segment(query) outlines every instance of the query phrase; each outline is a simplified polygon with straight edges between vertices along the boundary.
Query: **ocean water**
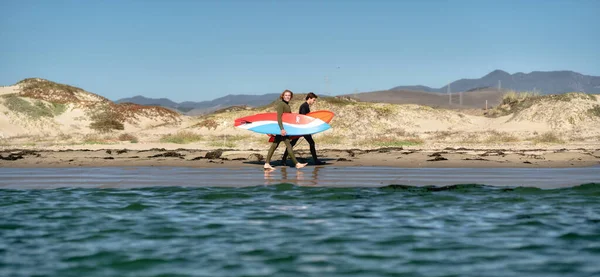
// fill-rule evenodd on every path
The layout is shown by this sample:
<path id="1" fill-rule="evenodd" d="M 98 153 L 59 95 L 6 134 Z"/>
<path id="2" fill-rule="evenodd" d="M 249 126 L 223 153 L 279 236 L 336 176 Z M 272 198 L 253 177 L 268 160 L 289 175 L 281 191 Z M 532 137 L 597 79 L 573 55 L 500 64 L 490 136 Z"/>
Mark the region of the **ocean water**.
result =
<path id="1" fill-rule="evenodd" d="M 0 276 L 545 276 L 600 276 L 600 179 L 598 168 L 576 169 L 436 169 L 342 168 L 326 167 L 298 172 L 294 169 L 279 170 L 270 174 L 251 169 L 119 168 L 0 169 Z M 473 176 L 481 181 L 468 183 L 455 182 Z"/>

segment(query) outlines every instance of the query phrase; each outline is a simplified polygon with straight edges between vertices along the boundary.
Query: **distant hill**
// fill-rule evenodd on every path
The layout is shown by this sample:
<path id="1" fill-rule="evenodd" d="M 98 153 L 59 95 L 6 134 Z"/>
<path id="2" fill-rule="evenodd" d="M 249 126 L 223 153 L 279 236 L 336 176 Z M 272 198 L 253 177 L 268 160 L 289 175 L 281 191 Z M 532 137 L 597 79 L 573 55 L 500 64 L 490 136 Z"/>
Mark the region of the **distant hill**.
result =
<path id="1" fill-rule="evenodd" d="M 550 71 L 546 72 L 536 71 L 529 73 L 520 73 L 510 74 L 501 70 L 495 70 L 478 79 L 461 79 L 450 83 L 451 96 L 447 95 L 448 87 L 434 88 L 422 85 L 408 86 L 398 86 L 387 90 L 340 95 L 346 97 L 353 97 L 360 101 L 400 104 L 415 104 L 447 108 L 484 108 L 487 100 L 488 106 L 494 106 L 500 103 L 503 94 L 508 90 L 523 91 L 535 91 L 541 94 L 560 94 L 568 92 L 580 92 L 600 94 L 600 76 L 590 76 L 571 71 Z M 234 106 L 241 106 L 256 107 L 269 104 L 278 97 L 278 94 L 265 94 L 261 95 L 229 95 L 209 101 L 196 102 L 188 101 L 178 103 L 165 98 L 149 98 L 142 96 L 120 99 L 115 102 L 119 103 L 128 102 L 143 105 L 156 105 L 176 110 L 187 115 L 197 115 L 210 113 L 219 110 Z"/>
<path id="2" fill-rule="evenodd" d="M 142 105 L 153 105 L 174 108 L 178 108 L 179 104 L 166 98 L 148 98 L 140 95 L 129 98 L 125 98 L 115 101 L 115 103 L 134 103 Z"/>
<path id="3" fill-rule="evenodd" d="M 197 115 L 209 113 L 214 111 L 233 106 L 246 106 L 255 107 L 265 105 L 270 103 L 277 98 L 280 94 L 264 94 L 262 95 L 229 95 L 209 101 L 203 101 L 199 102 L 187 101 L 178 103 L 165 98 L 149 98 L 142 96 L 137 96 L 130 98 L 125 98 L 115 101 L 118 103 L 128 102 L 143 105 L 156 105 L 173 109 L 175 109 L 187 115 Z"/>
<path id="4" fill-rule="evenodd" d="M 493 88 L 483 88 L 467 91 L 469 92 L 447 94 L 427 92 L 425 91 L 403 90 L 388 90 L 344 95 L 342 96 L 353 98 L 359 101 L 366 102 L 388 103 L 395 104 L 414 104 L 444 108 L 485 108 L 487 103 L 488 107 L 496 106 L 501 102 L 502 98 L 506 91 Z"/>
<path id="5" fill-rule="evenodd" d="M 572 71 L 558 71 L 522 73 L 510 74 L 501 70 L 495 70 L 478 79 L 461 79 L 450 83 L 450 87 L 434 88 L 422 85 L 410 86 L 399 86 L 386 90 L 343 95 L 360 101 L 371 102 L 378 102 L 398 104 L 415 104 L 446 108 L 479 108 L 490 107 L 498 105 L 507 91 L 523 91 L 536 92 L 542 95 L 555 94 L 561 94 L 569 92 L 582 92 L 596 94 L 600 93 L 600 77 L 583 75 Z"/>
<path id="6" fill-rule="evenodd" d="M 520 73 L 510 74 L 501 70 L 495 70 L 478 79 L 461 79 L 450 83 L 450 92 L 456 92 L 467 91 L 479 88 L 498 88 L 519 91 L 537 91 L 541 94 L 559 94 L 569 92 L 580 92 L 600 94 L 600 76 L 590 76 L 571 71 L 550 71 L 544 72 L 540 71 L 536 71 L 529 73 Z M 433 88 L 426 86 L 399 86 L 389 89 L 392 91 L 400 91 L 405 90 L 444 93 L 448 92 L 448 85 L 441 88 Z"/>

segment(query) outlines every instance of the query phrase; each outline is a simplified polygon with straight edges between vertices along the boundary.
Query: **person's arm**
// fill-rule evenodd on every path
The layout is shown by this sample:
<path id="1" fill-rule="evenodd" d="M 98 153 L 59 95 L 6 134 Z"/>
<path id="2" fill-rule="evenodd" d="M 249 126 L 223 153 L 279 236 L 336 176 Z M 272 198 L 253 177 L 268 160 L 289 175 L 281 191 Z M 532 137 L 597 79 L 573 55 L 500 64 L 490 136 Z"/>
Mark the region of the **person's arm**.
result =
<path id="1" fill-rule="evenodd" d="M 286 135 L 286 131 L 284 129 L 282 121 L 282 117 L 284 108 L 282 103 L 280 103 L 277 107 L 277 119 L 279 127 L 281 131 L 281 135 L 284 136 Z"/>

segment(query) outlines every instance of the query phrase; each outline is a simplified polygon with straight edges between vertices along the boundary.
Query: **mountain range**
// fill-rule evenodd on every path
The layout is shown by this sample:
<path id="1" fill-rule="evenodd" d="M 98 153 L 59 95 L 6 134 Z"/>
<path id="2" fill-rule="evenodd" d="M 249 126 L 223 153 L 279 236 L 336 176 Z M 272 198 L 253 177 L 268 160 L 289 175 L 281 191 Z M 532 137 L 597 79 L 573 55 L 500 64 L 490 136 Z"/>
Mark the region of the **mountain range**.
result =
<path id="1" fill-rule="evenodd" d="M 248 95 L 239 94 L 241 95 L 229 95 L 212 100 L 199 102 L 187 101 L 178 103 L 166 98 L 149 98 L 142 96 L 136 96 L 129 98 L 125 98 L 114 101 L 117 103 L 133 103 L 143 105 L 154 105 L 172 109 L 188 115 L 197 115 L 209 113 L 221 109 L 233 106 L 246 106 L 255 107 L 268 104 L 274 101 L 280 95 L 278 94 Z"/>
<path id="2" fill-rule="evenodd" d="M 517 73 L 511 74 L 501 70 L 495 70 L 478 79 L 462 79 L 452 82 L 448 85 L 440 88 L 433 88 L 426 86 L 398 86 L 389 90 L 409 90 L 440 93 L 455 92 L 464 92 L 477 89 L 486 88 L 497 88 L 518 91 L 536 91 L 543 95 L 552 94 L 559 94 L 569 92 L 581 92 L 597 94 L 600 93 L 600 76 L 590 76 L 571 71 L 547 71 L 549 72 L 536 71 L 529 73 Z"/>
<path id="3" fill-rule="evenodd" d="M 362 101 L 414 104 L 447 107 L 460 107 L 483 108 L 486 102 L 490 105 L 494 105 L 498 103 L 505 92 L 511 90 L 536 92 L 543 95 L 550 94 L 559 94 L 569 92 L 582 92 L 596 94 L 600 94 L 600 76 L 590 76 L 571 71 L 536 71 L 529 73 L 518 72 L 513 74 L 500 70 L 495 70 L 478 79 L 462 79 L 452 82 L 448 85 L 440 88 L 434 88 L 422 85 L 408 86 L 399 86 L 386 90 L 343 95 L 357 98 Z M 129 102 L 144 105 L 155 105 L 177 110 L 188 115 L 196 115 L 208 113 L 232 106 L 249 106 L 254 107 L 268 104 L 275 100 L 279 94 L 265 94 L 261 95 L 229 95 L 208 101 L 197 102 L 187 101 L 178 103 L 165 98 L 149 98 L 141 96 L 116 100 L 117 103 Z"/>

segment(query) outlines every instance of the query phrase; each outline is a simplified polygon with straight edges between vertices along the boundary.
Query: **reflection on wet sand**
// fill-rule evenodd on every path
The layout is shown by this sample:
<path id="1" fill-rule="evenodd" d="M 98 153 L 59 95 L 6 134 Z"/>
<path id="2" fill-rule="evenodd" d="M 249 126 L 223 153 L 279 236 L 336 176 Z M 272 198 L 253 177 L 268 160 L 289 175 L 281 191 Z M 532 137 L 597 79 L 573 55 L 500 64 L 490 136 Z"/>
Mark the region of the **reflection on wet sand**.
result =
<path id="1" fill-rule="evenodd" d="M 319 186 L 318 177 L 319 171 L 321 167 L 304 168 L 301 170 L 294 169 L 283 167 L 279 170 L 271 171 L 264 171 L 264 185 L 271 185 L 283 183 L 291 183 L 295 184 L 299 186 Z"/>
<path id="2" fill-rule="evenodd" d="M 380 187 L 395 184 L 413 186 L 445 186 L 459 184 L 480 184 L 492 186 L 555 188 L 573 186 L 589 183 L 600 183 L 599 167 L 577 168 L 410 168 L 377 167 L 306 167 L 300 170 L 289 167 L 280 167 L 274 171 L 261 174 L 262 168 L 193 168 L 171 167 L 110 167 L 88 168 L 0 168 L 0 188 L 33 189 L 47 189 L 68 187 L 97 188 L 129 188 L 167 186 L 196 187 L 241 187 L 271 185 L 286 183 L 302 186 L 337 187 Z"/>

